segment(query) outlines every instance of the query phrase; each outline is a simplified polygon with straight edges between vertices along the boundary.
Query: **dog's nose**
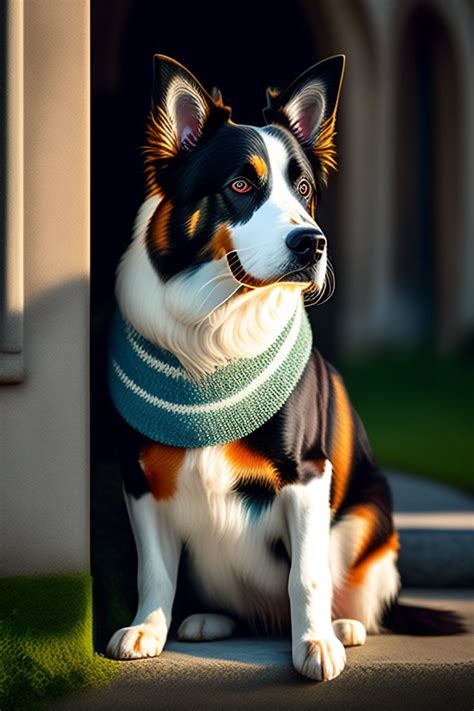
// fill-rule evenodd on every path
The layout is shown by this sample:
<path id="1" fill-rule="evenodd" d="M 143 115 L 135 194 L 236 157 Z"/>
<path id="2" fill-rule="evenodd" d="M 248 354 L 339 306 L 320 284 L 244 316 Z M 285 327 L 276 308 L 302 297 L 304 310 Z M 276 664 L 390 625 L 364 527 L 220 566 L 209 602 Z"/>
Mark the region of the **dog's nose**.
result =
<path id="1" fill-rule="evenodd" d="M 297 257 L 301 263 L 307 265 L 319 261 L 324 251 L 327 242 L 325 237 L 319 229 L 308 227 L 301 227 L 293 230 L 286 236 L 286 243 L 288 247 Z"/>

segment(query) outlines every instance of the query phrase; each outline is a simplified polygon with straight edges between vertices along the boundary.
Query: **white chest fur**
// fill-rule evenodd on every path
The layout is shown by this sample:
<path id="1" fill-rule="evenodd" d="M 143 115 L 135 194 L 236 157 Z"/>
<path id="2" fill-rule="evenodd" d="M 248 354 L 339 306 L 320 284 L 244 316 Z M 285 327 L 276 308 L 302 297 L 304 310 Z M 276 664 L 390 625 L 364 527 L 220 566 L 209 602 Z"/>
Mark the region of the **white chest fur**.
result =
<path id="1" fill-rule="evenodd" d="M 240 494 L 233 491 L 234 481 L 232 472 L 220 446 L 188 450 L 177 477 L 177 486 L 173 499 L 157 503 L 160 516 L 166 517 L 168 524 L 188 549 L 196 581 L 209 601 L 228 608 L 250 619 L 257 614 L 273 617 L 285 614 L 289 566 L 286 558 L 276 555 L 273 546 L 280 538 L 288 549 L 288 535 L 281 496 L 276 495 L 272 503 L 257 512 L 248 505 Z"/>

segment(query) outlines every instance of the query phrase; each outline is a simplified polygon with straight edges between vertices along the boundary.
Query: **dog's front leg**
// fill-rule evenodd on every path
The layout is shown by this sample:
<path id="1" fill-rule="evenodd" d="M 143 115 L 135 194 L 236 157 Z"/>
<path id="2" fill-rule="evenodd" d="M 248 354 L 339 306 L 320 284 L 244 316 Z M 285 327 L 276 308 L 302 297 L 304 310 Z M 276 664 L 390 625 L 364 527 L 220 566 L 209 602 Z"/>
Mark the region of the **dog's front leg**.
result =
<path id="1" fill-rule="evenodd" d="M 167 517 L 160 512 L 151 494 L 147 493 L 138 499 L 125 493 L 125 499 L 135 539 L 138 557 L 138 585 L 139 603 L 137 612 L 131 626 L 120 629 L 112 637 L 107 647 L 107 655 L 117 659 L 126 659 L 157 656 L 161 653 L 167 637 L 175 593 L 178 567 L 181 550 L 181 544 Z"/>
<path id="2" fill-rule="evenodd" d="M 331 619 L 332 587 L 329 565 L 329 545 L 330 513 L 329 498 L 331 474 L 330 462 L 326 461 L 323 475 L 316 474 L 309 482 L 290 485 L 284 488 L 285 510 L 289 536 L 291 563 L 288 587 L 291 613 L 293 663 L 297 671 L 308 678 L 320 681 L 334 678 L 343 670 L 346 657 L 344 647 L 334 634 Z"/>

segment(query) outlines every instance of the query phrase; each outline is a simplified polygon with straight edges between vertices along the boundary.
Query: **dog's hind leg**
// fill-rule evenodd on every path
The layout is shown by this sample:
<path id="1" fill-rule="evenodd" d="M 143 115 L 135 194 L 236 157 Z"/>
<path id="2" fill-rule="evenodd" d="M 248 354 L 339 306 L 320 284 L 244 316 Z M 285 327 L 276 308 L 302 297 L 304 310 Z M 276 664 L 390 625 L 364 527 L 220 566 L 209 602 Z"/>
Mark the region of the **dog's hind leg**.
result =
<path id="1" fill-rule="evenodd" d="M 374 633 L 380 630 L 382 618 L 385 610 L 396 597 L 400 587 L 400 579 L 396 564 L 398 545 L 397 533 L 387 525 L 384 529 L 382 518 L 389 514 L 379 510 L 374 504 L 362 503 L 350 508 L 334 526 L 331 532 L 331 567 L 334 585 L 332 609 L 334 618 L 348 618 L 361 622 L 368 633 Z"/>
<path id="2" fill-rule="evenodd" d="M 400 588 L 400 579 L 396 564 L 396 551 L 398 546 L 396 532 L 388 538 L 386 542 L 370 553 L 357 564 L 349 570 L 343 585 L 335 589 L 333 601 L 333 612 L 337 617 L 344 616 L 358 620 L 363 623 L 368 633 L 376 633 L 380 631 L 382 619 L 385 611 L 397 596 Z"/>
<path id="3" fill-rule="evenodd" d="M 138 557 L 138 583 L 139 603 L 137 612 L 131 626 L 120 629 L 112 637 L 107 647 L 107 655 L 117 659 L 126 659 L 157 656 L 161 653 L 167 638 L 175 592 L 181 545 L 166 516 L 157 507 L 157 503 L 149 492 L 137 498 L 130 494 L 124 493 L 136 544 Z"/>
<path id="4" fill-rule="evenodd" d="M 201 614 L 193 614 L 184 619 L 178 628 L 177 635 L 180 640 L 187 641 L 200 641 L 220 639 L 231 637 L 237 626 L 234 620 L 224 615 L 207 613 Z"/>

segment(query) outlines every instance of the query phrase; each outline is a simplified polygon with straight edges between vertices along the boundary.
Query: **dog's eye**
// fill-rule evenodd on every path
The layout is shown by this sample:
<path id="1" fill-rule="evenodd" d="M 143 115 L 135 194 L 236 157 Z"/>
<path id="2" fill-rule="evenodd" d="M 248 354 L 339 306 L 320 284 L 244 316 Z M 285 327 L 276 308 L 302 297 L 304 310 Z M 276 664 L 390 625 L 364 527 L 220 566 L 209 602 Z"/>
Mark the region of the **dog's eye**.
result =
<path id="1" fill-rule="evenodd" d="M 245 179 L 240 178 L 235 180 L 231 183 L 231 188 L 236 192 L 240 193 L 244 193 L 248 192 L 252 189 L 252 185 Z"/>
<path id="2" fill-rule="evenodd" d="M 299 181 L 297 188 L 298 192 L 300 196 L 307 200 L 311 197 L 312 189 L 310 183 L 304 178 Z"/>

